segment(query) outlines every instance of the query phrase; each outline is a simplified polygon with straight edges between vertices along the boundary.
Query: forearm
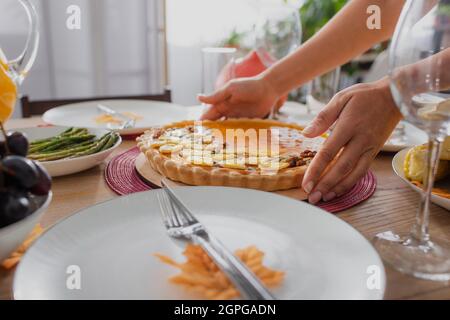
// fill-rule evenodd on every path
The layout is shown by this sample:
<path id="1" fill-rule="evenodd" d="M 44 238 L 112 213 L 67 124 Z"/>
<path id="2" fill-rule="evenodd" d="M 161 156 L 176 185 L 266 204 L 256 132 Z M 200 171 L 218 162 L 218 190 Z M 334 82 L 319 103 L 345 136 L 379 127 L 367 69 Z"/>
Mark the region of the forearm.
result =
<path id="1" fill-rule="evenodd" d="M 368 50 L 375 44 L 390 38 L 393 33 L 404 2 L 403 0 L 351 0 L 324 28 L 295 52 L 280 61 L 266 71 L 262 76 L 269 81 L 280 95 L 285 94 L 294 88 L 298 87 L 319 75 L 327 72 L 345 63 Z M 378 5 L 381 10 L 381 29 L 370 30 L 367 26 L 367 20 L 369 16 L 366 9 L 371 5 Z"/>
<path id="2" fill-rule="evenodd" d="M 391 76 L 393 80 L 400 89 L 411 85 L 413 90 L 412 93 L 414 95 L 431 91 L 436 92 L 442 91 L 450 89 L 450 75 L 448 71 L 450 67 L 450 48 L 446 49 L 421 61 L 397 69 L 393 71 Z"/>

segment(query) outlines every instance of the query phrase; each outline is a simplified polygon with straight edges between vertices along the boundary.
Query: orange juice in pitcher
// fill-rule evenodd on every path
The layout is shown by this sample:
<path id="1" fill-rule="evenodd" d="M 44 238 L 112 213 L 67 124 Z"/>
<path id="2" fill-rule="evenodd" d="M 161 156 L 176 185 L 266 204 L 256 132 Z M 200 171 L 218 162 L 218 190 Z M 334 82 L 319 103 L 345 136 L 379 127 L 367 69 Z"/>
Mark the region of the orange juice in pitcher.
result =
<path id="1" fill-rule="evenodd" d="M 22 83 L 32 66 L 36 57 L 39 44 L 39 34 L 38 19 L 36 11 L 31 1 L 29 0 L 17 0 L 27 12 L 29 27 L 28 35 L 25 48 L 19 56 L 11 60 L 7 60 L 2 50 L 0 48 L 0 122 L 4 123 L 10 118 L 13 112 L 16 101 L 18 88 Z"/>
<path id="2" fill-rule="evenodd" d="M 5 122 L 11 115 L 13 113 L 17 95 L 17 88 L 15 84 L 9 74 L 8 69 L 9 68 L 7 64 L 6 59 L 3 53 L 0 48 L 0 121 Z"/>

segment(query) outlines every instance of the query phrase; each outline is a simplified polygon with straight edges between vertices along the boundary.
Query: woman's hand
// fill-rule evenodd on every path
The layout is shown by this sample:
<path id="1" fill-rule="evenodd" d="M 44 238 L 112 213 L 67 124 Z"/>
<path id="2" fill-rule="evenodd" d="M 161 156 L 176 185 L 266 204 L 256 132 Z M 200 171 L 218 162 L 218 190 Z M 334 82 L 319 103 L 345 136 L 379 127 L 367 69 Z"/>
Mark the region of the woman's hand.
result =
<path id="1" fill-rule="evenodd" d="M 270 114 L 271 110 L 274 106 L 279 107 L 281 101 L 279 100 L 280 96 L 275 89 L 267 79 L 258 76 L 258 77 L 236 79 L 229 82 L 222 88 L 209 96 L 199 95 L 198 98 L 200 102 L 212 105 L 202 116 L 201 120 L 215 120 L 223 117 L 234 118 L 246 117 L 251 118 L 263 118 Z"/>
<path id="2" fill-rule="evenodd" d="M 321 135 L 335 123 L 333 131 L 311 163 L 305 174 L 302 186 L 309 195 L 309 202 L 314 204 L 321 200 L 328 201 L 347 192 L 367 171 L 372 161 L 386 141 L 401 118 L 390 91 L 388 78 L 373 83 L 355 85 L 337 94 L 325 108 L 303 132 L 304 136 L 312 138 Z"/>

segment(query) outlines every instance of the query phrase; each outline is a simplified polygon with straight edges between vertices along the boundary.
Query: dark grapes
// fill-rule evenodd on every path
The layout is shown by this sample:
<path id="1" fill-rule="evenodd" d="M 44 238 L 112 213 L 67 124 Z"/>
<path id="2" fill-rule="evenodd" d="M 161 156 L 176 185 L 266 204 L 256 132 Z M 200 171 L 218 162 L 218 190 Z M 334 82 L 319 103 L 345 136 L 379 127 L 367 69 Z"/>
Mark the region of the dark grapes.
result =
<path id="1" fill-rule="evenodd" d="M 51 188 L 51 178 L 47 171 L 45 169 L 40 163 L 36 162 L 35 161 L 35 165 L 38 171 L 38 180 L 36 184 L 30 189 L 30 192 L 35 195 L 39 195 L 43 196 L 48 194 Z"/>
<path id="2" fill-rule="evenodd" d="M 13 186 L 19 188 L 29 189 L 35 186 L 38 181 L 39 173 L 37 168 L 34 162 L 28 159 L 18 156 L 7 156 L 2 160 L 2 164 L 3 170 L 6 175 L 6 182 L 8 186 Z"/>
<path id="3" fill-rule="evenodd" d="M 19 132 L 11 132 L 4 135 L 4 140 L 0 140 L 0 228 L 7 226 L 23 219 L 29 215 L 37 209 L 36 203 L 33 200 L 33 195 L 38 196 L 44 196 L 49 193 L 51 186 L 51 179 L 44 167 L 38 163 L 26 158 L 28 153 L 29 145 L 27 137 L 23 134 Z M 1 132 L 4 132 L 0 121 Z"/>
<path id="4" fill-rule="evenodd" d="M 16 155 L 25 157 L 28 153 L 29 144 L 28 140 L 24 134 L 19 132 L 11 132 L 7 134 L 6 141 L 8 145 L 10 153 L 13 155 Z"/>
<path id="5" fill-rule="evenodd" d="M 0 158 L 2 158 L 6 156 L 7 155 L 6 142 L 4 141 L 0 141 Z"/>
<path id="6" fill-rule="evenodd" d="M 24 218 L 29 215 L 30 204 L 30 200 L 26 197 L 20 194 L 16 194 L 7 192 L 9 193 L 2 193 L 0 196 L 0 228 L 16 222 Z"/>

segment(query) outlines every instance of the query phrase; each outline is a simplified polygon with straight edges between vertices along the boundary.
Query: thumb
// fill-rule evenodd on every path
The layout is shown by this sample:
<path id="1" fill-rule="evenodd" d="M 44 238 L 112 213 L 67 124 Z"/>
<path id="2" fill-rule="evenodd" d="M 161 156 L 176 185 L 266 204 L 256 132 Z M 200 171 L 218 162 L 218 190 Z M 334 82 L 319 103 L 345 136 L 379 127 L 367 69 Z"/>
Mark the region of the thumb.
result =
<path id="1" fill-rule="evenodd" d="M 207 104 L 211 104 L 213 105 L 218 104 L 229 98 L 231 94 L 228 89 L 228 85 L 223 88 L 218 90 L 210 95 L 206 95 L 200 94 L 197 97 L 200 102 Z"/>
<path id="2" fill-rule="evenodd" d="M 219 111 L 217 106 L 213 105 L 201 116 L 200 120 L 216 120 L 222 118 L 224 115 Z"/>
<path id="3" fill-rule="evenodd" d="M 342 110 L 350 99 L 346 99 L 346 102 L 337 94 L 330 102 L 312 121 L 302 132 L 305 137 L 312 138 L 322 135 L 324 133 L 332 126 L 339 116 Z"/>

